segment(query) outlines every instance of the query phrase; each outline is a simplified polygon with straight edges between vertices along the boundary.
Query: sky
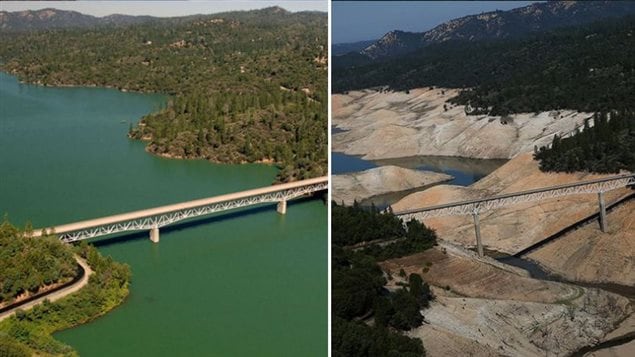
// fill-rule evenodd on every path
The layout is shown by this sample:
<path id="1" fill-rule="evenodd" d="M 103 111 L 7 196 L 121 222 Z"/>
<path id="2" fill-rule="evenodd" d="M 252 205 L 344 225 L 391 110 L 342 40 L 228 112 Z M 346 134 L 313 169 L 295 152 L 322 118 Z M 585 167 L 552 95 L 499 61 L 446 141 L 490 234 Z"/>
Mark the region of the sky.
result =
<path id="1" fill-rule="evenodd" d="M 69 10 L 100 17 L 112 14 L 143 15 L 148 15 L 161 17 L 182 16 L 196 14 L 206 14 L 236 10 L 243 10 L 258 9 L 277 5 L 291 12 L 311 10 L 328 12 L 328 4 L 326 0 L 315 1 L 295 0 L 283 0 L 279 1 L 261 0 L 244 1 L 238 0 L 208 0 L 206 1 L 0 1 L 0 9 L 6 11 L 34 10 L 46 8 L 54 8 L 62 10 Z"/>
<path id="2" fill-rule="evenodd" d="M 332 44 L 378 39 L 386 33 L 395 30 L 400 30 L 414 32 L 423 32 L 449 20 L 468 15 L 497 10 L 507 10 L 528 5 L 539 1 L 422 1 L 418 2 L 398 1 L 333 1 L 332 6 Z"/>

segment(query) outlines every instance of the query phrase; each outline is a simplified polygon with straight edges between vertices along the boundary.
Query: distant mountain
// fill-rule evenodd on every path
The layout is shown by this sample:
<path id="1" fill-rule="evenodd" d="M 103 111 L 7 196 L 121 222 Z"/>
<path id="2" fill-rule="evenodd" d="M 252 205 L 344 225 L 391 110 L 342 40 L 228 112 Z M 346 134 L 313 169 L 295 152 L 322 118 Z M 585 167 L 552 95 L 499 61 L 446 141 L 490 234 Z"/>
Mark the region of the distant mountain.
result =
<path id="1" fill-rule="evenodd" d="M 377 59 L 396 56 L 413 51 L 431 44 L 444 42 L 450 40 L 464 40 L 473 41 L 493 39 L 519 38 L 530 34 L 549 30 L 559 27 L 580 25 L 611 17 L 620 17 L 635 13 L 635 2 L 627 1 L 551 1 L 553 2 L 536 3 L 528 6 L 505 11 L 496 11 L 467 16 L 449 21 L 423 33 L 418 33 L 398 31 L 391 31 L 373 44 L 363 49 L 360 53 L 372 59 Z"/>
<path id="2" fill-rule="evenodd" d="M 0 11 L 0 31 L 14 32 L 36 30 L 58 28 L 85 28 L 106 25 L 122 26 L 141 23 L 157 19 L 150 16 L 134 16 L 115 14 L 103 17 L 97 17 L 73 11 L 68 11 L 48 8 L 40 10 L 30 10 L 15 12 Z"/>
<path id="3" fill-rule="evenodd" d="M 378 40 L 365 40 L 367 41 L 362 41 L 347 43 L 343 43 L 333 44 L 331 50 L 333 55 L 336 56 L 343 55 L 352 52 L 358 52 L 366 48 L 376 42 Z"/>

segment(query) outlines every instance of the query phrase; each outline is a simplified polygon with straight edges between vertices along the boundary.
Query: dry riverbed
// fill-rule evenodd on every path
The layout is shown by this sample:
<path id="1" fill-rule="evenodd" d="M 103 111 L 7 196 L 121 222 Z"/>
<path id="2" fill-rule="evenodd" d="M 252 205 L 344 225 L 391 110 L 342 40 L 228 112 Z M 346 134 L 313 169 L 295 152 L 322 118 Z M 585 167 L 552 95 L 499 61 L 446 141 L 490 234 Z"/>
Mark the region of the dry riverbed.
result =
<path id="1" fill-rule="evenodd" d="M 436 299 L 429 308 L 423 311 L 425 322 L 421 327 L 410 331 L 408 335 L 421 338 L 429 356 L 464 355 L 493 356 L 538 356 L 542 355 L 565 356 L 587 345 L 602 341 L 626 316 L 633 313 L 633 304 L 624 297 L 598 289 L 591 289 L 562 283 L 532 279 L 524 272 L 506 266 L 489 258 L 478 258 L 471 251 L 444 242 L 438 247 L 412 256 L 391 260 L 380 265 L 393 276 L 388 286 L 394 288 L 401 278 L 397 274 L 401 268 L 407 273 L 418 273 L 433 286 Z"/>

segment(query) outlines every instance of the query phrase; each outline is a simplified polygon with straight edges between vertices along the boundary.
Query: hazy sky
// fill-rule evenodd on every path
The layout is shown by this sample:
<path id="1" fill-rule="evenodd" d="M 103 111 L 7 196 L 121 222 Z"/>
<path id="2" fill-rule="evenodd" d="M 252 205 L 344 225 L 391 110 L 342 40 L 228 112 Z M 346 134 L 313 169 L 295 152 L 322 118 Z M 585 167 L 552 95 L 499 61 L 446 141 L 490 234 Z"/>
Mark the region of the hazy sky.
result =
<path id="1" fill-rule="evenodd" d="M 332 6 L 332 43 L 340 43 L 376 39 L 388 32 L 394 30 L 399 30 L 415 32 L 420 32 L 428 30 L 450 19 L 478 13 L 496 10 L 507 10 L 518 7 L 522 7 L 539 1 L 423 1 L 419 2 L 397 1 L 333 1 Z"/>
<path id="2" fill-rule="evenodd" d="M 15 11 L 31 9 L 55 8 L 65 10 L 71 10 L 95 16 L 105 16 L 113 13 L 135 15 L 148 15 L 164 17 L 214 13 L 235 10 L 241 10 L 258 9 L 276 5 L 293 12 L 309 10 L 328 11 L 328 5 L 326 0 L 317 1 L 289 0 L 276 1 L 262 0 L 243 1 L 237 0 L 210 0 L 206 1 L 24 1 L 0 1 L 0 10 Z"/>

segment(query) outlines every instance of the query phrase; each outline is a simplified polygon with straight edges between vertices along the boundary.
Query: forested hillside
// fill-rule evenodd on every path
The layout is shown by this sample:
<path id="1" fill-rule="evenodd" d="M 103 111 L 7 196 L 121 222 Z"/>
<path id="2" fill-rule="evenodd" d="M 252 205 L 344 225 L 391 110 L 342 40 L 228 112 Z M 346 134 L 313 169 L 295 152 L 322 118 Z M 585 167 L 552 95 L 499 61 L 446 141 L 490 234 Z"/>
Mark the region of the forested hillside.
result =
<path id="1" fill-rule="evenodd" d="M 2 32 L 0 39 L 0 68 L 27 82 L 50 85 L 75 85 L 108 86 L 131 91 L 167 93 L 171 96 L 165 108 L 144 118 L 139 126 L 131 129 L 130 136 L 148 141 L 148 151 L 170 157 L 203 158 L 216 162 L 229 163 L 273 161 L 282 168 L 278 181 L 286 181 L 327 174 L 327 16 L 323 13 L 290 13 L 277 7 L 260 10 L 159 20 L 121 28 L 103 27 L 92 29 L 62 29 L 21 34 Z"/>
<path id="2" fill-rule="evenodd" d="M 40 288 L 54 284 L 67 282 L 77 275 L 77 264 L 74 259 L 70 248 L 65 246 L 54 236 L 47 236 L 39 238 L 25 238 L 21 231 L 11 225 L 5 218 L 0 224 L 0 307 L 11 303 L 19 296 L 23 297 L 37 293 Z"/>
<path id="3" fill-rule="evenodd" d="M 13 316 L 0 321 L 0 356 L 76 356 L 78 352 L 51 337 L 54 332 L 88 322 L 104 314 L 123 302 L 128 293 L 130 270 L 127 265 L 115 262 L 109 257 L 102 256 L 96 248 L 83 243 L 75 246 L 63 243 L 54 235 L 35 238 L 28 238 L 29 229 L 22 230 L 13 226 L 5 219 L 0 225 L 0 303 L 11 300 L 15 295 L 28 291 L 33 292 L 43 285 L 68 279 L 76 274 L 74 254 L 84 259 L 93 271 L 86 286 L 74 293 L 54 302 L 47 300 L 26 311 L 18 309 Z"/>
<path id="4" fill-rule="evenodd" d="M 557 30 L 522 40 L 485 41 L 477 42 L 451 41 L 427 47 L 415 53 L 392 60 L 356 65 L 351 57 L 340 64 L 335 64 L 333 71 L 333 89 L 337 92 L 388 85 L 392 90 L 406 90 L 418 87 L 436 86 L 466 89 L 454 101 L 460 104 L 467 104 L 473 114 L 484 113 L 495 115 L 523 112 L 535 112 L 556 109 L 574 109 L 582 111 L 604 111 L 635 106 L 635 43 L 635 17 L 626 17 L 622 19 Z"/>
<path id="5" fill-rule="evenodd" d="M 567 172 L 586 171 L 601 173 L 617 173 L 621 170 L 635 172 L 635 113 L 631 111 L 613 111 L 609 114 L 605 113 L 596 114 L 594 118 L 594 125 L 590 126 L 588 122 L 582 131 L 571 137 L 563 138 L 555 136 L 550 148 L 540 148 L 534 155 L 536 159 L 540 161 L 540 168 L 544 171 L 563 171 Z"/>
<path id="6" fill-rule="evenodd" d="M 332 314 L 332 356 L 425 356 L 425 351 L 420 340 L 403 336 L 399 331 L 409 330 L 422 324 L 423 317 L 419 311 L 427 306 L 432 298 L 429 287 L 418 274 L 411 274 L 408 278 L 408 283 L 396 291 L 390 292 L 384 288 L 386 281 L 382 271 L 377 262 L 422 251 L 432 247 L 436 241 L 436 234 L 417 221 L 408 222 L 408 230 L 404 229 L 400 219 L 390 214 L 381 214 L 377 210 L 362 208 L 356 204 L 352 207 L 340 206 L 332 204 Z M 350 247 L 358 243 L 375 241 L 362 250 Z M 374 324 L 368 324 L 364 321 L 372 317 Z M 385 245 L 377 243 L 396 240 L 390 244 Z"/>

